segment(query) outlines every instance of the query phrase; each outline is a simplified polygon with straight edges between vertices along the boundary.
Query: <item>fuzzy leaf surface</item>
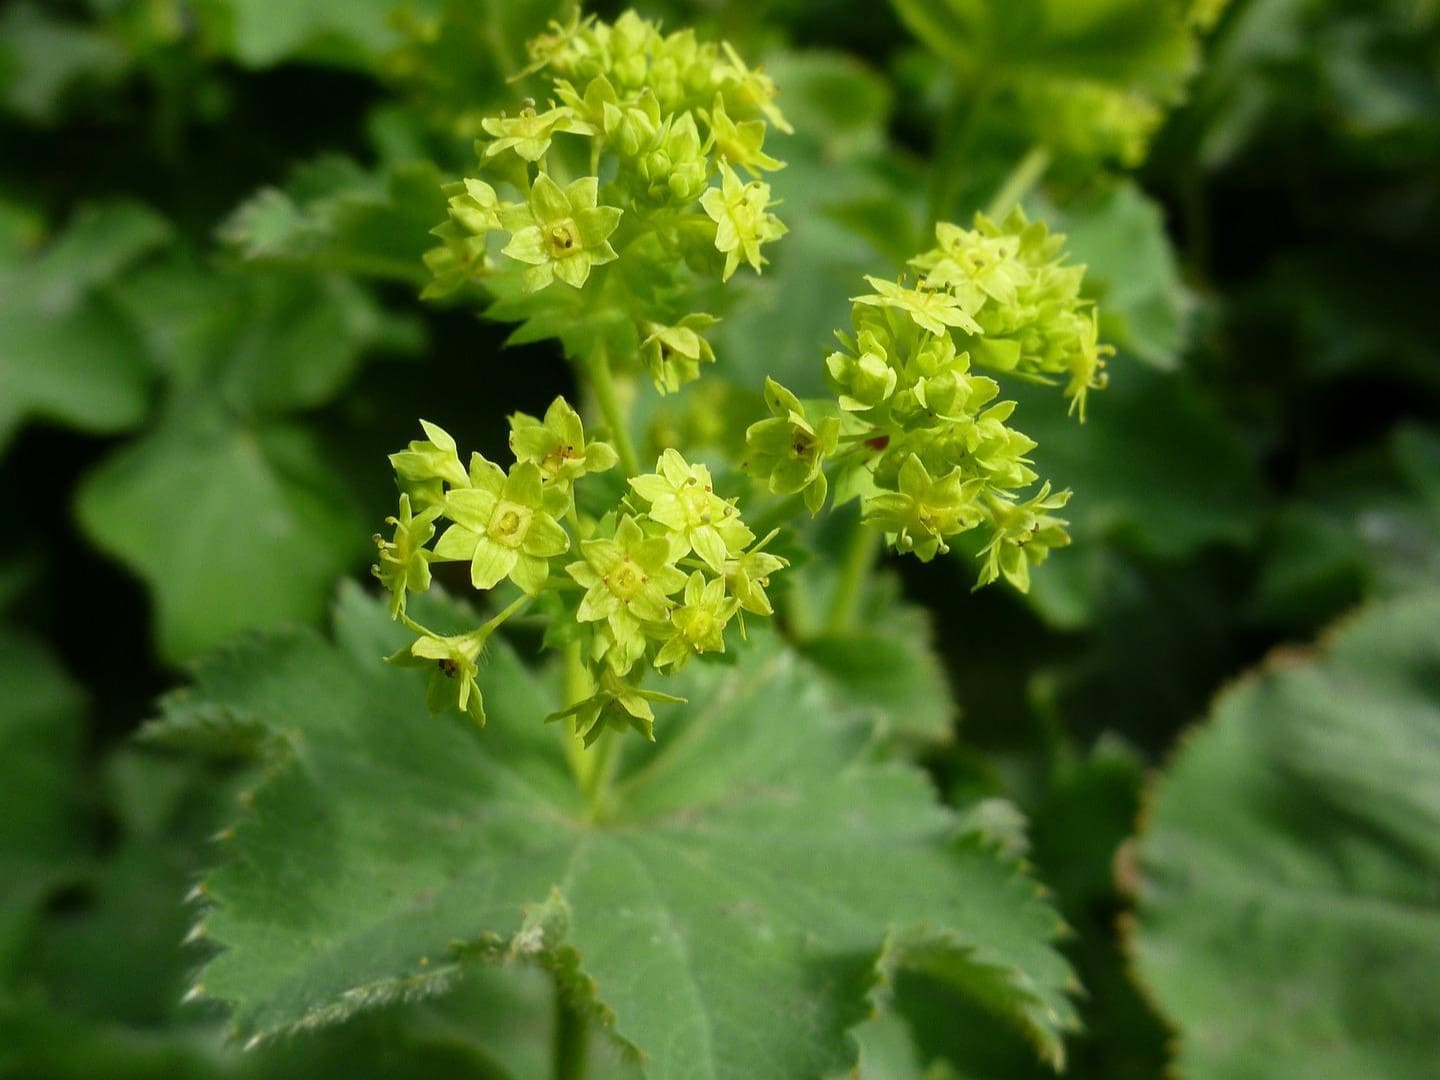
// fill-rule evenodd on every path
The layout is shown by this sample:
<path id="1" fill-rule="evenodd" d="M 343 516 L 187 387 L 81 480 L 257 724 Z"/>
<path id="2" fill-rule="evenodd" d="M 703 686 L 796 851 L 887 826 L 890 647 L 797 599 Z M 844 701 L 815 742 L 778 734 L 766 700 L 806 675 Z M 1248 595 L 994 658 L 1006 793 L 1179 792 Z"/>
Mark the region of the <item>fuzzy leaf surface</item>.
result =
<path id="1" fill-rule="evenodd" d="M 536 677 L 503 645 L 494 646 L 481 676 L 490 723 L 482 733 L 455 717 L 425 718 L 418 684 L 378 660 L 401 641 L 380 606 L 352 590 L 342 598 L 335 645 L 309 634 L 258 640 L 202 664 L 194 691 L 170 704 L 165 722 L 172 733 L 193 710 L 220 705 L 271 727 L 284 743 L 217 869 L 206 882 L 205 933 L 224 948 L 200 976 L 204 993 L 233 1003 L 238 1034 L 265 1036 L 342 1018 L 371 1003 L 440 990 L 456 975 L 457 953 L 535 959 L 556 968 L 640 1054 L 651 1077 L 797 1077 L 822 1075 L 855 1062 L 848 1030 L 866 1016 L 874 983 L 902 964 L 923 963 L 1028 1033 L 1053 1058 L 1071 1014 L 1066 963 L 1049 947 L 1060 922 L 1020 871 L 958 825 L 917 772 L 873 760 L 867 719 L 837 707 L 805 666 L 772 639 L 758 634 L 733 667 L 700 669 L 676 686 L 692 703 L 660 713 L 658 746 L 629 742 L 604 821 L 593 821 L 567 769 L 559 730 L 541 721 L 557 705 L 551 681 Z"/>
<path id="2" fill-rule="evenodd" d="M 1426 591 L 1370 610 L 1347 624 L 1318 658 L 1280 659 L 1220 697 L 1211 720 L 1190 739 L 1155 791 L 1149 828 L 1140 848 L 1141 888 L 1135 950 L 1139 971 L 1180 1030 L 1179 1065 L 1192 1078 L 1274 1075 L 1317 1077 L 1431 1077 L 1440 1054 L 1440 1012 L 1433 975 L 1440 967 L 1440 666 L 1440 593 Z"/>

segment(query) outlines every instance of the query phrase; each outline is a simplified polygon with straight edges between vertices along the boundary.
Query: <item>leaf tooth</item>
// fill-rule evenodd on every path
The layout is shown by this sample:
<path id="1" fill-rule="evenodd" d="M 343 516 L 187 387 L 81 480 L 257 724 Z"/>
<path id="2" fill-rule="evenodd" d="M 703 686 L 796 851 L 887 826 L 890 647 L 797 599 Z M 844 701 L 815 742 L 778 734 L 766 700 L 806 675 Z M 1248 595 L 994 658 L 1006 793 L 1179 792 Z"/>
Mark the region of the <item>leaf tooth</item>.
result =
<path id="1" fill-rule="evenodd" d="M 203 983 L 197 982 L 182 995 L 180 1000 L 182 1004 L 189 1004 L 202 999 L 206 996 L 206 991 Z"/>
<path id="2" fill-rule="evenodd" d="M 200 941 L 207 937 L 208 927 L 206 920 L 201 920 L 194 924 L 182 940 L 182 945 L 189 945 Z"/>
<path id="3" fill-rule="evenodd" d="M 184 898 L 185 903 L 195 903 L 209 898 L 209 892 L 207 883 L 204 879 L 194 885 L 186 894 Z"/>

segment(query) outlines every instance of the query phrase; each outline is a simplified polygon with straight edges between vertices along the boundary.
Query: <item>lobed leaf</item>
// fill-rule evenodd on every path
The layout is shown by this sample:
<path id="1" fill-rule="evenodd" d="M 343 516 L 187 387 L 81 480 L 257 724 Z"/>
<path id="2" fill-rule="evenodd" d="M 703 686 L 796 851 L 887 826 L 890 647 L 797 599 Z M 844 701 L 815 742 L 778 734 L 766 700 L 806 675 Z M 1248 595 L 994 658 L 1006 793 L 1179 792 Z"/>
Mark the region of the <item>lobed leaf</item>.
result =
<path id="1" fill-rule="evenodd" d="M 657 748 L 631 743 L 602 819 L 593 819 L 568 772 L 561 735 L 540 720 L 558 704 L 550 687 L 504 646 L 494 646 L 482 676 L 490 722 L 483 734 L 456 719 L 424 719 L 412 681 L 377 660 L 397 640 L 380 606 L 349 590 L 342 599 L 335 645 L 310 634 L 255 640 L 202 664 L 193 696 L 169 713 L 173 729 L 197 703 L 228 708 L 266 723 L 284 743 L 217 869 L 205 882 L 204 934 L 224 947 L 199 978 L 203 994 L 233 1002 L 238 1034 L 263 1037 L 336 1020 L 383 1001 L 441 991 L 455 978 L 461 954 L 540 962 L 553 968 L 639 1052 L 649 1077 L 812 1077 L 851 1065 L 856 1052 L 846 1033 L 871 1010 L 869 996 L 895 965 L 925 965 L 1034 1037 L 1046 1057 L 1059 1059 L 1061 1034 L 1071 1022 L 1066 965 L 1048 945 L 1060 923 L 1031 882 L 942 808 L 917 772 L 873 760 L 866 719 L 839 706 L 774 638 L 759 635 L 731 668 L 692 668 L 680 682 L 693 705 L 661 715 Z"/>
<path id="2" fill-rule="evenodd" d="M 1220 697 L 1210 721 L 1191 738 L 1157 785 L 1139 853 L 1139 906 L 1133 941 L 1137 969 L 1179 1029 L 1179 1067 L 1196 1079 L 1249 1075 L 1424 1077 L 1440 1057 L 1440 1013 L 1432 987 L 1440 958 L 1440 709 L 1440 593 L 1430 590 L 1370 609 L 1352 621 L 1315 657 L 1282 656 Z"/>

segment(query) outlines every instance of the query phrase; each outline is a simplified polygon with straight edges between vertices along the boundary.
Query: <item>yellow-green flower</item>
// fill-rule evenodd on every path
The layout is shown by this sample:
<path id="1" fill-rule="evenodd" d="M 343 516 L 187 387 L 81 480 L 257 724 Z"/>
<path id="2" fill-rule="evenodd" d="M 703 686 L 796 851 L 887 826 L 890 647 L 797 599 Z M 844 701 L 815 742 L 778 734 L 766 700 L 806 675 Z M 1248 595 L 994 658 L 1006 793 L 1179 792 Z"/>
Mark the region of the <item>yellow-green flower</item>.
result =
<path id="1" fill-rule="evenodd" d="M 373 537 L 378 549 L 379 563 L 371 567 L 373 575 L 391 592 L 390 610 L 393 618 L 405 611 L 407 591 L 425 592 L 432 582 L 429 562 L 433 555 L 424 545 L 435 535 L 434 523 L 444 507 L 439 502 L 412 516 L 409 494 L 402 493 L 399 498 L 398 516 L 386 518 L 386 523 L 395 526 L 393 540 L 387 541 L 378 533 Z"/>
<path id="2" fill-rule="evenodd" d="M 699 378 L 701 364 L 715 361 L 714 349 L 701 333 L 719 321 L 706 313 L 694 313 L 684 317 L 676 324 L 667 326 L 655 323 L 646 323 L 644 329 L 648 335 L 641 343 L 641 357 L 659 393 L 664 394 L 678 390 L 684 385 Z"/>
<path id="3" fill-rule="evenodd" d="M 768 125 L 762 120 L 756 119 L 737 123 L 727 115 L 723 95 L 716 93 L 711 110 L 700 114 L 710 127 L 716 153 L 731 164 L 745 169 L 753 175 L 761 170 L 774 171 L 784 167 L 784 163 L 765 153 L 762 148 Z"/>
<path id="4" fill-rule="evenodd" d="M 599 441 L 586 441 L 580 416 L 562 397 L 557 396 L 547 410 L 542 421 L 519 411 L 510 417 L 511 434 L 508 442 L 518 462 L 531 462 L 537 466 L 545 482 L 568 485 L 585 474 L 607 471 L 618 462 L 616 451 L 606 443 Z"/>
<path id="5" fill-rule="evenodd" d="M 1028 591 L 1031 567 L 1044 561 L 1052 549 L 1069 545 L 1070 539 L 1065 527 L 1069 522 L 1048 513 L 1065 507 L 1072 493 L 1067 490 L 1053 493 L 1047 481 L 1035 496 L 1025 502 L 1017 503 L 994 493 L 987 494 L 986 502 L 993 534 L 991 539 L 981 551 L 982 566 L 976 588 L 992 582 L 1002 575 L 1023 593 Z"/>
<path id="6" fill-rule="evenodd" d="M 451 637 L 421 636 L 411 646 L 388 657 L 387 662 L 399 667 L 429 671 L 426 696 L 427 711 L 433 715 L 456 709 L 467 714 L 480 726 L 484 726 L 486 719 L 481 691 L 476 680 L 479 656 L 483 646 L 484 637 L 476 632 Z"/>
<path id="7" fill-rule="evenodd" d="M 865 524 L 891 534 L 896 551 L 913 551 L 923 562 L 949 550 L 943 538 L 970 529 L 984 517 L 976 499 L 986 484 L 981 478 L 966 479 L 958 467 L 938 478 L 932 478 L 919 457 L 912 454 L 898 470 L 898 491 L 881 493 L 866 498 L 863 505 L 863 520 Z"/>
<path id="8" fill-rule="evenodd" d="M 839 419 L 832 417 L 823 418 L 812 424 L 798 398 L 782 385 L 767 377 L 764 397 L 772 413 L 771 417 L 753 424 L 747 429 L 745 470 L 756 479 L 764 481 L 773 494 L 791 494 L 803 491 L 806 504 L 813 514 L 824 504 L 828 486 L 822 468 L 827 457 L 835 452 L 840 431 Z"/>
<path id="9" fill-rule="evenodd" d="M 422 419 L 420 423 L 428 438 L 424 440 L 412 440 L 405 450 L 388 456 L 402 489 L 410 495 L 412 504 L 422 509 L 441 501 L 444 495 L 445 486 L 464 487 L 470 484 L 469 474 L 459 459 L 455 440 L 439 426 Z"/>
<path id="10" fill-rule="evenodd" d="M 876 292 L 852 298 L 853 302 L 864 305 L 895 309 L 904 312 L 919 326 L 935 335 L 946 335 L 948 327 L 955 327 L 972 334 L 980 334 L 981 328 L 952 292 L 927 288 L 912 288 L 867 275 L 866 280 Z"/>
<path id="11" fill-rule="evenodd" d="M 767 212 L 771 203 L 769 185 L 759 180 L 742 183 L 728 163 L 721 161 L 722 184 L 720 188 L 708 188 L 701 197 L 701 204 L 707 214 L 717 225 L 715 247 L 727 257 L 722 279 L 728 281 L 737 268 L 742 257 L 759 273 L 768 260 L 761 255 L 761 246 L 785 235 L 789 230 L 774 214 Z"/>
<path id="12" fill-rule="evenodd" d="M 507 477 L 499 467 L 477 456 L 471 468 L 471 487 L 452 490 L 446 498 L 445 515 L 454 522 L 435 545 L 434 554 L 438 560 L 470 560 L 472 583 L 476 589 L 490 589 L 507 576 L 527 594 L 537 595 L 548 578 L 548 559 L 569 550 L 569 537 L 553 516 L 544 510 L 542 477 L 539 468 L 531 462 L 518 463 Z"/>
<path id="13" fill-rule="evenodd" d="M 773 608 L 766 592 L 772 574 L 788 566 L 789 560 L 762 549 L 778 533 L 776 529 L 743 555 L 726 563 L 724 575 L 727 590 L 736 598 L 742 610 L 766 617 L 773 615 Z M 741 629 L 743 637 L 744 627 L 742 615 Z"/>
<path id="14" fill-rule="evenodd" d="M 650 703 L 684 703 L 685 699 L 660 692 L 641 689 L 625 682 L 608 667 L 601 671 L 598 688 L 594 694 L 570 707 L 547 717 L 547 722 L 567 718 L 572 718 L 572 731 L 588 747 L 609 727 L 620 729 L 627 727 L 633 728 L 650 741 L 654 741 L 653 727 L 654 715 Z"/>
<path id="15" fill-rule="evenodd" d="M 614 261 L 618 256 L 608 240 L 618 225 L 622 212 L 619 208 L 598 205 L 598 179 L 592 176 L 579 178 L 562 190 L 547 174 L 541 172 L 532 185 L 528 206 L 512 212 L 506 224 L 514 234 L 502 253 L 530 266 L 523 275 L 524 289 L 529 293 L 546 287 L 556 278 L 577 289 L 584 285 L 593 267 Z"/>
<path id="16" fill-rule="evenodd" d="M 667 620 L 671 604 L 668 598 L 685 586 L 686 574 L 673 565 L 675 553 L 668 538 L 647 536 L 635 520 L 627 515 L 620 520 L 613 539 L 597 538 L 580 542 L 583 561 L 568 564 L 565 571 L 586 590 L 575 616 L 581 622 L 606 621 L 610 639 L 603 642 L 605 659 L 618 674 L 626 673 L 645 651 L 646 644 L 641 622 L 662 623 Z"/>
<path id="17" fill-rule="evenodd" d="M 744 524 L 732 500 L 724 500 L 714 493 L 710 471 L 703 465 L 689 465 L 677 451 L 668 448 L 657 461 L 657 472 L 631 478 L 630 484 L 637 494 L 651 504 L 647 516 L 682 537 L 688 550 L 692 550 L 717 573 L 722 572 L 726 559 L 742 551 L 755 537 Z"/>
<path id="18" fill-rule="evenodd" d="M 678 672 L 696 655 L 707 652 L 718 653 L 725 651 L 723 630 L 740 606 L 739 600 L 726 594 L 725 578 L 706 579 L 698 569 L 692 573 L 686 585 L 682 604 L 671 611 L 671 629 L 654 660 L 654 666 L 660 668 L 668 666 Z"/>
<path id="19" fill-rule="evenodd" d="M 547 152 L 554 134 L 569 133 L 594 136 L 598 132 L 593 126 L 577 117 L 571 108 L 564 106 L 554 107 L 543 113 L 537 113 L 532 103 L 527 103 L 515 118 L 495 117 L 482 119 L 482 128 L 495 139 L 485 148 L 484 157 L 488 159 L 508 150 L 512 150 L 525 161 L 536 162 Z"/>

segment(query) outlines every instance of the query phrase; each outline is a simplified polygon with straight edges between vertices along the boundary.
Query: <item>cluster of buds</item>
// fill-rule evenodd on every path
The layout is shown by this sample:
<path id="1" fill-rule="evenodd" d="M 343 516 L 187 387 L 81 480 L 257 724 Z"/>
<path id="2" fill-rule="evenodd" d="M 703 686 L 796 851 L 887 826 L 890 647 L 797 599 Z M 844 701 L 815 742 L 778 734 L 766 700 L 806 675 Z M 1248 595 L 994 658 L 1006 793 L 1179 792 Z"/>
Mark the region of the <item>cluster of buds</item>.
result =
<path id="1" fill-rule="evenodd" d="M 1031 381 L 1062 383 L 1072 409 L 1083 417 L 1087 392 L 1104 386 L 1104 362 L 1111 350 L 1097 341 L 1097 314 L 1080 296 L 1083 267 L 1064 264 L 1063 239 L 1016 211 L 1001 225 L 979 215 L 971 231 L 943 223 L 937 227 L 938 245 L 909 264 L 920 275 L 914 286 L 869 278 L 873 292 L 853 298 L 852 333 L 838 334 L 843 347 L 826 358 L 827 373 L 837 399 L 808 406 L 776 383 L 766 386 L 771 416 L 747 431 L 747 470 L 777 494 L 803 493 L 813 513 L 823 504 L 830 484 L 824 470 L 830 464 L 846 494 L 862 498 L 862 521 L 884 532 L 895 548 L 927 560 L 949 550 L 948 538 L 980 527 L 991 537 L 981 552 L 980 586 L 1003 576 L 1020 590 L 1028 589 L 1030 568 L 1069 540 L 1064 521 L 1053 515 L 1070 497 L 1045 485 L 1027 499 L 1020 493 L 1039 479 L 1027 455 L 1036 443 L 1007 424 L 1016 403 L 998 400 L 1001 387 L 981 367 Z"/>
<path id="2" fill-rule="evenodd" d="M 728 280 L 743 261 L 759 273 L 766 261 L 762 248 L 785 233 L 762 175 L 783 166 L 763 148 L 770 124 L 789 131 L 776 105 L 773 80 L 746 65 L 729 45 L 701 44 L 690 30 L 664 35 L 656 24 L 628 11 L 611 25 L 577 15 L 530 44 L 533 63 L 523 74 L 550 77 L 546 106 L 527 100 L 517 115 L 487 118 L 476 146 L 479 174 L 449 186 L 449 219 L 432 231 L 442 242 L 425 256 L 434 279 L 423 295 L 440 298 L 477 283 L 501 300 L 491 313 L 534 323 L 537 336 L 558 336 L 574 354 L 590 351 L 599 334 L 611 359 L 645 366 L 661 393 L 675 390 L 715 357 L 702 332 L 716 321 L 708 314 L 684 310 L 683 273 L 714 274 Z"/>
<path id="3" fill-rule="evenodd" d="M 620 504 L 596 520 L 578 512 L 574 485 L 588 474 L 610 471 L 618 457 L 607 443 L 586 439 L 580 416 L 560 397 L 541 419 L 518 413 L 511 418 L 511 446 L 516 459 L 507 471 L 476 452 L 463 464 L 453 438 L 435 424 L 422 421 L 425 437 L 390 457 L 401 491 L 392 539 L 375 536 L 380 558 L 373 572 L 391 593 L 391 612 L 419 635 L 412 645 L 390 658 L 394 664 L 425 669 L 429 675 L 428 705 L 433 713 L 456 707 L 484 723 L 483 700 L 477 679 L 484 643 L 505 618 L 539 598 L 552 621 L 547 643 L 578 643 L 596 691 L 564 713 L 588 743 L 608 726 L 632 727 L 652 738 L 652 701 L 674 699 L 638 687 L 644 670 L 679 671 L 696 655 L 725 652 L 725 632 L 733 624 L 743 631 L 743 610 L 764 617 L 773 613 L 765 585 L 786 560 L 767 552 L 741 518 L 734 500 L 717 496 L 707 467 L 688 464 L 674 449 L 663 452 L 653 473 L 633 477 Z M 473 588 L 490 591 L 509 581 L 520 595 L 502 614 L 469 633 L 446 636 L 428 630 L 406 614 L 407 595 L 429 589 L 434 563 L 467 563 Z"/>

